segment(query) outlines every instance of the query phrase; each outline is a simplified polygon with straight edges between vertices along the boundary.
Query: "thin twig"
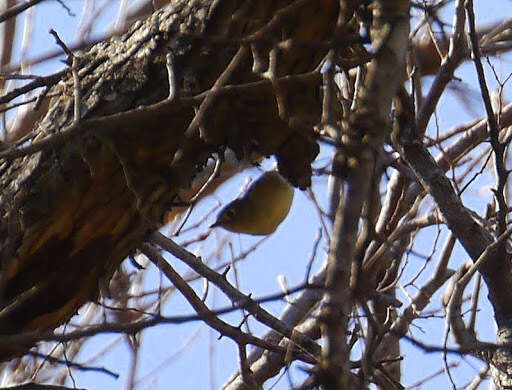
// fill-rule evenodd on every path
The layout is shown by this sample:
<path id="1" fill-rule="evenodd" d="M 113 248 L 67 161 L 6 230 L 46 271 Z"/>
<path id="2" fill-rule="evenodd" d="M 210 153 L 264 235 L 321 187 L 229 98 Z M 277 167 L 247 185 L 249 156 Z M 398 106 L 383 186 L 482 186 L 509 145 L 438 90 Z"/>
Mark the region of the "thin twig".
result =
<path id="1" fill-rule="evenodd" d="M 186 213 L 182 220 L 180 224 L 173 234 L 174 236 L 178 236 L 191 214 L 194 207 L 197 202 L 215 179 L 219 174 L 223 159 L 220 155 L 215 161 L 215 165 L 213 170 L 211 174 L 206 181 L 197 192 L 189 201 L 190 205 L 186 212 Z"/>
<path id="2" fill-rule="evenodd" d="M 246 45 L 242 45 L 238 50 L 224 70 L 215 82 L 211 89 L 207 91 L 207 94 L 185 132 L 185 137 L 190 137 L 200 125 L 207 110 L 213 102 L 217 95 L 219 88 L 225 84 L 242 61 L 249 50 Z M 201 134 L 201 138 L 205 138 L 207 134 Z"/>
<path id="3" fill-rule="evenodd" d="M 175 256 L 183 261 L 194 270 L 214 284 L 230 298 L 233 303 L 237 306 L 246 310 L 254 316 L 257 320 L 270 327 L 277 330 L 290 339 L 294 339 L 302 348 L 313 353 L 313 355 L 317 355 L 320 351 L 319 346 L 310 339 L 293 331 L 293 329 L 272 315 L 267 311 L 253 301 L 251 297 L 243 294 L 231 285 L 223 275 L 216 272 L 205 265 L 202 261 L 167 237 L 158 232 L 154 232 L 151 237 L 152 242 L 173 254 Z"/>
<path id="4" fill-rule="evenodd" d="M 507 170 L 505 166 L 504 153 L 504 147 L 499 140 L 499 127 L 493 109 L 481 59 L 481 54 L 475 24 L 475 16 L 473 8 L 473 0 L 466 0 L 465 4 L 469 27 L 469 34 L 471 45 L 472 58 L 475 65 L 482 97 L 486 112 L 491 144 L 494 152 L 496 176 L 498 183 L 497 187 L 493 192 L 497 200 L 498 208 L 497 233 L 500 235 L 506 231 L 507 204 L 504 193 L 509 172 Z M 501 251 L 504 255 L 504 245 Z"/>

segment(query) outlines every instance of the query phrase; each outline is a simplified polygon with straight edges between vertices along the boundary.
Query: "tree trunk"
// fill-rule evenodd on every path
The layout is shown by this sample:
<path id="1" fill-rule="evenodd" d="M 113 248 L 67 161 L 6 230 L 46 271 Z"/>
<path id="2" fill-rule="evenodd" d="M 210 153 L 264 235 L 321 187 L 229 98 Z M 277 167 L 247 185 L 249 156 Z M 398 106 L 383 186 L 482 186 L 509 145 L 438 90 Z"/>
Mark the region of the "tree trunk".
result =
<path id="1" fill-rule="evenodd" d="M 329 46 L 324 43 L 337 37 L 338 0 L 299 1 L 173 0 L 169 9 L 155 13 L 144 22 L 138 22 L 124 35 L 96 45 L 72 60 L 73 64 L 49 93 L 55 94 L 45 117 L 29 135 L 0 153 L 1 225 L 0 334 L 6 335 L 23 331 L 50 330 L 68 320 L 85 303 L 97 297 L 100 281 L 106 282 L 119 263 L 134 250 L 148 232 L 158 227 L 165 211 L 180 201 L 178 193 L 186 188 L 212 155 L 229 147 L 241 158 L 275 155 L 281 172 L 296 186 L 304 188 L 310 185 L 311 163 L 319 151 L 312 126 L 320 121 L 321 109 L 319 102 L 321 74 L 312 70 L 318 67 Z M 0 358 L 5 359 L 21 354 L 32 345 L 8 346 L 0 349 Z M 272 43 L 288 39 L 291 47 L 274 48 Z M 73 101 L 80 101 L 78 111 Z"/>

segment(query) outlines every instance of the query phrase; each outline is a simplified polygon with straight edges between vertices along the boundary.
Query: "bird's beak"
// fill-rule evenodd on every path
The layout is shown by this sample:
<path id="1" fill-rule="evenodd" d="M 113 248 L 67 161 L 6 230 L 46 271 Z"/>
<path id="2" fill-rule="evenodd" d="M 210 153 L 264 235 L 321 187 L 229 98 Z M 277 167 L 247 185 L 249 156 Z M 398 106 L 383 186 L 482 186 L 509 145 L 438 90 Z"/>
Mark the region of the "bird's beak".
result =
<path id="1" fill-rule="evenodd" d="M 209 226 L 209 228 L 214 228 L 218 226 L 219 226 L 219 221 L 215 221 L 214 223 Z"/>

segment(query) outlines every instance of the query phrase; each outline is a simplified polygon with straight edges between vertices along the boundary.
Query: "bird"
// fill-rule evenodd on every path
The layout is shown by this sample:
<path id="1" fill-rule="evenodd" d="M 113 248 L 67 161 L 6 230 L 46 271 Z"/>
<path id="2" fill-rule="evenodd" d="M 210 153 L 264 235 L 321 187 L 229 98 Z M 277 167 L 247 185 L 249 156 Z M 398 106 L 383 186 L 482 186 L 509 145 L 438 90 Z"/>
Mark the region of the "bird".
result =
<path id="1" fill-rule="evenodd" d="M 285 178 L 275 170 L 265 172 L 254 181 L 240 198 L 234 200 L 227 204 L 219 213 L 216 220 L 210 227 L 221 227 L 232 232 L 253 235 L 268 235 L 274 232 L 288 214 L 292 204 L 294 196 L 294 189 Z"/>

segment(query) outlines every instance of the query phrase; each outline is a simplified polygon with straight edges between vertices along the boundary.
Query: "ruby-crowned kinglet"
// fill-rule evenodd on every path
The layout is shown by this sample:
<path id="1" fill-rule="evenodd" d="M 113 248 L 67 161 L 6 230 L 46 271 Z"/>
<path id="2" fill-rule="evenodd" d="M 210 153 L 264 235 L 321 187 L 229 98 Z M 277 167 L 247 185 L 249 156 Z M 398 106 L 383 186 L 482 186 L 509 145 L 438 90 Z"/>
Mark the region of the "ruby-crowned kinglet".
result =
<path id="1" fill-rule="evenodd" d="M 287 215 L 292 204 L 294 193 L 293 187 L 276 171 L 271 171 L 263 173 L 255 182 L 253 182 L 242 197 L 234 200 L 225 206 L 220 212 L 215 223 L 210 226 L 212 227 L 219 226 L 233 232 L 257 235 L 267 235 L 274 232 Z"/>

